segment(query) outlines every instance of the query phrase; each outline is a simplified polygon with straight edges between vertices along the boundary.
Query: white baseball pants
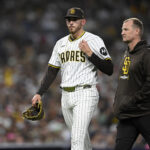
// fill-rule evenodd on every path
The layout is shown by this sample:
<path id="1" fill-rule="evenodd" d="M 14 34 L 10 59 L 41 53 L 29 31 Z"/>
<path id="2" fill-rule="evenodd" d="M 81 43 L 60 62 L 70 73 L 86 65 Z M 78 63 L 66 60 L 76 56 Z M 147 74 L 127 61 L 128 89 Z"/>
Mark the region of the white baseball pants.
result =
<path id="1" fill-rule="evenodd" d="M 62 101 L 61 99 L 62 110 L 65 121 L 71 132 L 71 150 L 92 150 L 92 148 L 89 136 L 88 130 L 89 124 L 93 115 L 94 112 L 97 107 L 98 102 L 99 98 L 99 94 L 95 85 L 94 85 L 90 88 L 83 89 L 83 87 L 79 87 L 73 92 L 67 92 L 63 90 L 62 91 Z"/>

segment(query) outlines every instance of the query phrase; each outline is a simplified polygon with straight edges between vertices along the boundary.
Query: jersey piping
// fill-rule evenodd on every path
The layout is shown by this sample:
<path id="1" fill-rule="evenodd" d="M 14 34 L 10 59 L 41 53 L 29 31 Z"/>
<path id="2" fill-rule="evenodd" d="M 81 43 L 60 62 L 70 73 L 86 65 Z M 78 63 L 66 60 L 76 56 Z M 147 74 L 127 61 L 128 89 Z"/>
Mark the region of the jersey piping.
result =
<path id="1" fill-rule="evenodd" d="M 82 32 L 82 33 L 78 38 L 74 39 L 71 38 L 71 33 L 69 36 L 69 41 L 72 42 L 77 40 L 81 38 L 85 33 L 85 31 Z"/>
<path id="2" fill-rule="evenodd" d="M 62 68 L 60 67 L 49 64 L 47 65 L 50 66 L 54 68 Z"/>

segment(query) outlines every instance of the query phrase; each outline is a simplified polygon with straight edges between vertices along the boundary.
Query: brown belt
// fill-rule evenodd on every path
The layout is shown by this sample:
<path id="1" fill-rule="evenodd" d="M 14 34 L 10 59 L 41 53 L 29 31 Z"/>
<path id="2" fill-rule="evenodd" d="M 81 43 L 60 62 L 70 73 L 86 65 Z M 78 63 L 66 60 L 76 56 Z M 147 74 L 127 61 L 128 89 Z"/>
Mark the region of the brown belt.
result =
<path id="1" fill-rule="evenodd" d="M 85 84 L 87 85 L 79 85 L 72 87 L 62 87 L 63 90 L 69 92 L 74 92 L 77 87 L 83 87 L 83 89 L 90 88 L 93 86 L 91 85 Z"/>

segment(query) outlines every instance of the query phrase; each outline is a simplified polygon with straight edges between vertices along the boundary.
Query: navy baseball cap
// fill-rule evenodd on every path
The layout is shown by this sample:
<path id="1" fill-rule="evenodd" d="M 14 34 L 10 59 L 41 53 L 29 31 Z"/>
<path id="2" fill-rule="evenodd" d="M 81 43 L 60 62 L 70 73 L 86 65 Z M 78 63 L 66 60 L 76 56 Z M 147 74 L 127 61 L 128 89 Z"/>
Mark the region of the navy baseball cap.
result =
<path id="1" fill-rule="evenodd" d="M 65 19 L 71 18 L 71 17 L 80 19 L 84 19 L 85 17 L 84 16 L 84 12 L 81 8 L 75 7 L 68 9 L 67 13 L 65 17 Z"/>

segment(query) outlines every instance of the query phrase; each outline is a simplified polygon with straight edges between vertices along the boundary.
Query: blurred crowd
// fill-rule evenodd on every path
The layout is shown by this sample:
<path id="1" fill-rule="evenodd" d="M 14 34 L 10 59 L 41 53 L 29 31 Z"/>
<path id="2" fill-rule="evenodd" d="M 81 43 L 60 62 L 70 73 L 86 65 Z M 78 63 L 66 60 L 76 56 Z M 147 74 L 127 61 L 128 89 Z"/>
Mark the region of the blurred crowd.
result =
<path id="1" fill-rule="evenodd" d="M 91 122 L 89 129 L 91 140 L 94 147 L 101 148 L 113 148 L 115 141 L 117 120 L 113 115 L 113 101 L 117 84 L 117 78 L 119 63 L 124 50 L 126 46 L 121 42 L 121 31 L 122 21 L 130 17 L 137 17 L 143 21 L 145 29 L 143 38 L 146 39 L 150 44 L 150 1 L 146 0 L 128 0 L 124 1 L 120 0 L 79 0 L 81 1 L 59 0 L 1 0 L 0 3 L 0 145 L 3 143 L 14 143 L 18 144 L 33 143 L 52 144 L 57 143 L 69 145 L 70 141 L 70 134 L 66 126 L 62 115 L 60 103 L 61 95 L 61 90 L 59 86 L 61 79 L 59 74 L 48 91 L 43 97 L 44 108 L 46 115 L 45 119 L 35 122 L 23 120 L 21 115 L 23 111 L 31 105 L 31 100 L 38 88 L 45 72 L 47 68 L 47 64 L 56 41 L 67 34 L 68 34 L 64 18 L 67 9 L 75 6 L 80 7 L 85 11 L 87 22 L 85 30 L 99 35 L 104 41 L 107 48 L 112 58 L 114 65 L 114 74 L 110 77 L 99 72 L 99 84 L 97 85 L 100 95 L 99 104 Z M 137 147 L 143 147 L 145 142 L 141 136 L 139 136 L 134 146 Z"/>

